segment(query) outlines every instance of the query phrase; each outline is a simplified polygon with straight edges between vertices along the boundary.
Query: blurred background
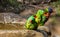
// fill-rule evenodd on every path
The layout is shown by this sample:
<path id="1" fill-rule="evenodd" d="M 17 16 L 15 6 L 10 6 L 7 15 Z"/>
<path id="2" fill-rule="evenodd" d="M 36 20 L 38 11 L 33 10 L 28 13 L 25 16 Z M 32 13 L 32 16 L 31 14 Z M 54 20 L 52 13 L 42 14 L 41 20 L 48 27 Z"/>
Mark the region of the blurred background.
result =
<path id="1" fill-rule="evenodd" d="M 46 7 L 51 7 L 53 10 L 54 11 L 51 15 L 49 19 L 46 23 L 45 25 L 49 28 L 44 30 L 46 30 L 51 32 L 52 33 L 51 36 L 48 37 L 60 37 L 60 0 L 0 0 L 0 37 L 44 37 L 45 36 L 41 33 L 33 31 L 28 32 L 30 33 L 26 32 L 29 31 L 25 29 L 24 26 L 25 23 L 29 16 L 30 16 L 36 13 L 38 11 L 36 10 L 42 9 Z M 23 35 L 24 35 L 25 36 L 23 36 Z"/>

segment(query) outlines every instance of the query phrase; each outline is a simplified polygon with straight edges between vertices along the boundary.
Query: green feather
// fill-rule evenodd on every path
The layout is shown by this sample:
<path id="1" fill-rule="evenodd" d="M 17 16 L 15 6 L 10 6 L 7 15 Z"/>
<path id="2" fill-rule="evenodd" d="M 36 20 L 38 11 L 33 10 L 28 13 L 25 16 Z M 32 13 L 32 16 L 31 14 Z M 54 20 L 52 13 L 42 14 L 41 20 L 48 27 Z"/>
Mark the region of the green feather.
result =
<path id="1" fill-rule="evenodd" d="M 37 17 L 35 21 L 38 23 L 39 21 L 40 23 L 41 17 L 44 13 L 44 10 L 38 10 L 36 15 Z"/>
<path id="2" fill-rule="evenodd" d="M 35 28 L 36 26 L 37 28 L 37 24 L 34 19 L 35 19 L 33 15 L 31 16 L 30 16 L 26 22 L 25 27 L 27 28 L 25 29 L 30 29 L 31 30 Z M 30 22 L 31 19 L 33 23 Z"/>
<path id="3" fill-rule="evenodd" d="M 46 20 L 46 17 L 43 15 L 45 11 L 43 10 L 38 10 L 36 14 L 34 14 L 38 17 L 36 18 L 34 18 L 34 15 L 30 16 L 26 22 L 25 25 L 26 29 L 28 29 L 32 30 L 38 27 L 38 25 L 39 23 L 41 27 L 42 26 L 44 25 L 44 21 Z M 32 19 L 32 23 L 30 22 Z"/>

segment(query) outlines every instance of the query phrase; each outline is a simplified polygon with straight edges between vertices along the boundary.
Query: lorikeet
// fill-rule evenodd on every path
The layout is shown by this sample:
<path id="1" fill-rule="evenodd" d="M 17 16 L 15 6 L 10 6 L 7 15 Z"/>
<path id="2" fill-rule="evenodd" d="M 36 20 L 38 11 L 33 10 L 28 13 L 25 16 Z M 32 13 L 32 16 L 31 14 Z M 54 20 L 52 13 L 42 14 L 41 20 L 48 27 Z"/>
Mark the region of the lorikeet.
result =
<path id="1" fill-rule="evenodd" d="M 41 9 L 41 10 L 38 10 L 36 14 L 29 17 L 28 20 L 26 21 L 25 26 L 27 29 L 34 30 L 37 29 L 38 25 L 40 25 L 40 26 L 44 26 L 45 22 L 48 20 L 49 16 L 52 11 L 52 10 L 49 8 L 48 9 L 44 9 L 44 10 Z M 50 11 L 50 13 L 49 12 Z M 48 9 L 49 9 L 49 10 Z"/>
<path id="2" fill-rule="evenodd" d="M 36 23 L 35 19 L 33 14 L 32 16 L 30 16 L 26 22 L 25 27 L 28 29 L 33 30 L 38 27 L 37 22 Z"/>

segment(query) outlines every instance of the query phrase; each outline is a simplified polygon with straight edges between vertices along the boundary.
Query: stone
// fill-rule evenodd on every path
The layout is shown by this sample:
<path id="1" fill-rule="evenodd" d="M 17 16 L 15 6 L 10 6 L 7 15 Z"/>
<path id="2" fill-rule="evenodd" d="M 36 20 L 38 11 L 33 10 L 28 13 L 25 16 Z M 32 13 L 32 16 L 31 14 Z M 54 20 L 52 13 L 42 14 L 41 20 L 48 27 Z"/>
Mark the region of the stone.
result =
<path id="1" fill-rule="evenodd" d="M 28 30 L 0 30 L 0 37 L 44 37 L 44 35 L 42 33 L 31 30 L 30 29 L 28 33 Z"/>

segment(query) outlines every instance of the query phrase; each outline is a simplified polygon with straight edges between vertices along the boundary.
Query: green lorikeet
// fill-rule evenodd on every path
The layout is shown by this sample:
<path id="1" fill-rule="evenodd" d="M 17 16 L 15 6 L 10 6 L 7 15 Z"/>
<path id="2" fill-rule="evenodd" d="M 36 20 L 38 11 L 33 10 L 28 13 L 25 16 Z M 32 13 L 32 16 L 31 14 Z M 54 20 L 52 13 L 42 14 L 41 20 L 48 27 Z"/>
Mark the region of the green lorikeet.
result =
<path id="1" fill-rule="evenodd" d="M 50 14 L 49 15 L 49 11 L 51 14 L 52 10 L 51 8 L 47 8 L 49 9 L 42 10 L 42 9 L 37 11 L 37 13 L 36 14 L 29 17 L 25 24 L 25 27 L 28 29 L 32 30 L 37 29 L 38 25 L 43 26 L 44 26 L 45 22 L 47 21 Z"/>
<path id="2" fill-rule="evenodd" d="M 43 17 L 44 11 L 42 10 L 38 10 L 36 15 L 34 15 L 30 16 L 26 22 L 25 27 L 28 29 L 32 30 L 33 29 L 37 29 L 39 23 L 42 27 L 44 24 L 45 23 L 43 23 L 45 19 L 44 15 Z"/>
<path id="3" fill-rule="evenodd" d="M 30 16 L 26 22 L 25 27 L 28 29 L 33 30 L 38 27 L 37 22 L 36 23 L 35 19 L 33 15 L 31 16 Z"/>

